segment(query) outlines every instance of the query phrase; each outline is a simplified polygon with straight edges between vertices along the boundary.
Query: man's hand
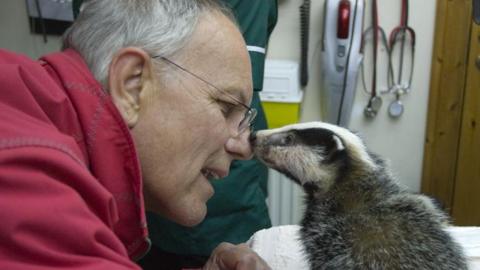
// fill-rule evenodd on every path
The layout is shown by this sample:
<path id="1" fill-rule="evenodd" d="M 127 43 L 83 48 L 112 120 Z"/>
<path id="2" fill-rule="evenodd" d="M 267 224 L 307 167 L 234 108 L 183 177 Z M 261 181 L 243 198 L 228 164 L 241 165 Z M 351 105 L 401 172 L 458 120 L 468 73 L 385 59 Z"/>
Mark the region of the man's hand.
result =
<path id="1" fill-rule="evenodd" d="M 215 248 L 206 264 L 202 269 L 205 270 L 272 270 L 261 257 L 253 251 L 245 244 L 234 245 L 229 243 L 222 243 Z"/>

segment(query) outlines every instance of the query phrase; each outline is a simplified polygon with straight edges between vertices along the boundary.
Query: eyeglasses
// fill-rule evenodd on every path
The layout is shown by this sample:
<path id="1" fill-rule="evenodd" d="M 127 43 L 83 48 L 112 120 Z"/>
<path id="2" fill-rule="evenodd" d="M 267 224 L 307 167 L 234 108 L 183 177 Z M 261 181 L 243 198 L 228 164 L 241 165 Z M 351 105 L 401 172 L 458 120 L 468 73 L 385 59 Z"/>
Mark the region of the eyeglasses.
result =
<path id="1" fill-rule="evenodd" d="M 224 94 L 233 100 L 239 105 L 246 109 L 242 119 L 239 124 L 237 130 L 238 134 L 236 136 L 241 134 L 251 127 L 254 120 L 257 114 L 257 110 L 254 108 L 252 108 L 245 104 L 241 102 L 236 98 L 230 94 L 214 85 L 201 77 L 193 73 L 181 66 L 172 61 L 167 58 L 160 55 L 152 56 L 153 60 L 154 59 L 158 58 L 172 65 L 186 73 L 200 80 L 208 85 L 213 88 Z"/>

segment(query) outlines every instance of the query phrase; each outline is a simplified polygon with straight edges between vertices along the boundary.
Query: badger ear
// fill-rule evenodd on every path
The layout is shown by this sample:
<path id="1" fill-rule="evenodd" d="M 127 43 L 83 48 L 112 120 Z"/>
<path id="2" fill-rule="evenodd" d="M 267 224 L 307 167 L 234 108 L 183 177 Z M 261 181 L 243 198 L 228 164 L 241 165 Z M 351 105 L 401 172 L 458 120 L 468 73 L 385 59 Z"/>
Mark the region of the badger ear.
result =
<path id="1" fill-rule="evenodd" d="M 324 160 L 327 164 L 333 162 L 343 155 L 341 154 L 346 152 L 344 152 L 345 148 L 345 145 L 341 138 L 337 135 L 332 133 L 331 135 L 328 148 L 327 153 Z"/>
<path id="2" fill-rule="evenodd" d="M 335 143 L 335 151 L 341 151 L 345 149 L 344 143 L 343 142 L 340 138 L 340 137 L 334 134 L 332 136 L 333 140 Z"/>

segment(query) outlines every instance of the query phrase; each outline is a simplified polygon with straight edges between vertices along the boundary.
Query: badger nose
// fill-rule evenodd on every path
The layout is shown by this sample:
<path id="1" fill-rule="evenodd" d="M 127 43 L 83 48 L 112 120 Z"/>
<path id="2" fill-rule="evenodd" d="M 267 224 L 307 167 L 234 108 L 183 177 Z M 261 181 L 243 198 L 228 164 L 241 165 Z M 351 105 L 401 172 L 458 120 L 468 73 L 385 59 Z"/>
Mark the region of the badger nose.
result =
<path id="1" fill-rule="evenodd" d="M 249 141 L 252 146 L 255 145 L 256 141 L 257 138 L 256 133 L 257 132 L 253 131 L 250 133 L 249 140 Z"/>

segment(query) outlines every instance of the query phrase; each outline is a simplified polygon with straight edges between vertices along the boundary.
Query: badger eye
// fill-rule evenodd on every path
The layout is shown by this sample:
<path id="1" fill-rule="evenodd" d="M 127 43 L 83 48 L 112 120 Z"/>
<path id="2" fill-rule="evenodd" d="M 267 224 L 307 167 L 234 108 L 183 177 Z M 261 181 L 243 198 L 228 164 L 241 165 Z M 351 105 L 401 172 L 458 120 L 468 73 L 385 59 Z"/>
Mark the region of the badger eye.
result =
<path id="1" fill-rule="evenodd" d="M 289 134 L 290 135 L 285 136 L 283 142 L 284 145 L 291 145 L 293 142 L 293 135 Z"/>

